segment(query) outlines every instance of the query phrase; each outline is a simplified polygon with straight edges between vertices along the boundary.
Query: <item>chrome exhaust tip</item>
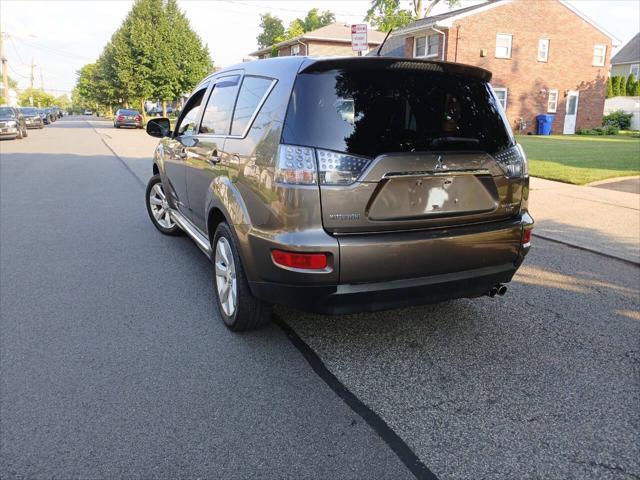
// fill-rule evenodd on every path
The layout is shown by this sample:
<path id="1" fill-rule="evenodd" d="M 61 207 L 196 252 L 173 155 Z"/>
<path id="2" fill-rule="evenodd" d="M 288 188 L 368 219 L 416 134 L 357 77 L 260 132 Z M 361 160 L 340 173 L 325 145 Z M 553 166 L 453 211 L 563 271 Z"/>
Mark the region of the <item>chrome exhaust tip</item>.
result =
<path id="1" fill-rule="evenodd" d="M 507 290 L 507 286 L 503 285 L 501 285 L 497 287 L 497 291 L 498 295 L 503 296 L 506 294 Z"/>
<path id="2" fill-rule="evenodd" d="M 488 293 L 488 296 L 492 298 L 494 298 L 498 293 L 498 288 L 494 286 L 495 287 L 492 287 Z"/>

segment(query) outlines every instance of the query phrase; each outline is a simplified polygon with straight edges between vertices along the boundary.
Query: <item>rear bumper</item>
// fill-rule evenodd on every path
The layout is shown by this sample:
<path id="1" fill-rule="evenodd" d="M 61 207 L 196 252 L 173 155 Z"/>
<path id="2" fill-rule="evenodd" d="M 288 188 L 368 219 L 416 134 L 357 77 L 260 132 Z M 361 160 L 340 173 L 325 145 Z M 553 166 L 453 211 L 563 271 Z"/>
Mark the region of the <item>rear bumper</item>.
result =
<path id="1" fill-rule="evenodd" d="M 509 282 L 518 268 L 513 263 L 496 266 L 419 278 L 361 284 L 348 284 L 328 286 L 314 286 L 286 285 L 268 282 L 250 282 L 254 295 L 268 302 L 293 306 L 305 311 L 328 314 L 342 314 L 374 311 L 440 302 L 460 298 L 471 298 L 484 295 L 496 284 Z"/>
<path id="2" fill-rule="evenodd" d="M 249 279 L 253 294 L 267 302 L 290 305 L 308 311 L 333 314 L 371 311 L 438 302 L 458 298 L 482 296 L 497 284 L 509 282 L 523 261 L 530 248 L 522 245 L 523 230 L 533 228 L 533 220 L 527 212 L 519 218 L 500 223 L 471 226 L 439 232 L 410 232 L 393 234 L 385 237 L 376 236 L 375 243 L 369 235 L 355 235 L 339 239 L 339 246 L 334 255 L 333 269 L 325 274 L 317 273 L 288 272 L 269 262 L 262 262 L 262 273 Z M 288 250 L 291 246 L 279 244 L 262 245 L 259 250 L 265 256 L 269 255 L 269 248 Z M 330 251 L 325 247 L 296 244 L 295 251 Z"/>
<path id="3" fill-rule="evenodd" d="M 142 128 L 142 124 L 141 122 L 129 121 L 124 121 L 120 122 L 116 121 L 115 123 L 114 121 L 114 126 L 126 126 Z"/>

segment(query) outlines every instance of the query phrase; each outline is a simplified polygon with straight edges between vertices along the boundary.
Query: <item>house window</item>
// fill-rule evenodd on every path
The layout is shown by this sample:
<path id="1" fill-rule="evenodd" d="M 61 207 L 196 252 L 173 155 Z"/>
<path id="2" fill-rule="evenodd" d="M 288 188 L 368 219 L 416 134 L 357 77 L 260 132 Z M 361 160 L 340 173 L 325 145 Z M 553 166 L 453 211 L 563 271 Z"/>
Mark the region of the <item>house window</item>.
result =
<path id="1" fill-rule="evenodd" d="M 439 37 L 437 34 L 432 35 L 417 37 L 414 40 L 414 57 L 434 57 L 438 55 Z"/>
<path id="2" fill-rule="evenodd" d="M 594 46 L 593 57 L 593 66 L 605 66 L 606 50 L 606 45 L 599 44 Z"/>
<path id="3" fill-rule="evenodd" d="M 300 54 L 300 45 L 298 44 L 291 46 L 291 56 L 299 56 Z"/>
<path id="4" fill-rule="evenodd" d="M 633 74 L 636 80 L 638 80 L 640 76 L 640 64 L 632 64 L 630 67 L 630 74 Z"/>
<path id="5" fill-rule="evenodd" d="M 548 97 L 548 101 L 547 112 L 550 113 L 556 113 L 557 111 L 558 95 L 558 90 L 549 90 Z"/>
<path id="6" fill-rule="evenodd" d="M 512 42 L 512 35 L 508 34 L 502 34 L 498 33 L 496 36 L 495 58 L 511 58 Z"/>
<path id="7" fill-rule="evenodd" d="M 499 103 L 502 107 L 504 111 L 506 111 L 507 105 L 507 88 L 494 88 L 495 96 Z"/>
<path id="8" fill-rule="evenodd" d="M 544 38 L 540 38 L 538 43 L 538 47 L 537 60 L 541 62 L 546 62 L 548 61 L 549 53 L 549 39 Z"/>

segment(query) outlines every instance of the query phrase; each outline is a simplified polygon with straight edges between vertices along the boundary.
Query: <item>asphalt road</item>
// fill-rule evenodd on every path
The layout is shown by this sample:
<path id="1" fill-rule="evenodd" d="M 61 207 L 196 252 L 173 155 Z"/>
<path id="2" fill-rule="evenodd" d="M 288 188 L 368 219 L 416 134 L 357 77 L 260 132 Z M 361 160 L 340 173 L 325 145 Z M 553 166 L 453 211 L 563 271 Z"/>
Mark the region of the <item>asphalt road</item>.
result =
<path id="1" fill-rule="evenodd" d="M 293 342 L 277 324 L 251 334 L 235 335 L 225 329 L 213 310 L 209 263 L 186 237 L 170 238 L 159 235 L 147 219 L 141 186 L 151 174 L 150 154 L 155 142 L 139 131 L 110 129 L 106 123 L 64 119 L 22 141 L 0 142 L 0 478 L 410 478 L 422 470 L 406 468 L 412 453 L 439 479 L 566 478 L 623 479 L 640 477 L 640 269 L 630 264 L 534 238 L 534 248 L 504 298 L 467 300 L 369 315 L 324 318 L 278 307 L 275 314 L 292 330 Z M 346 394 L 331 379 L 331 374 L 348 389 Z M 303 340 L 312 350 L 297 350 Z"/>

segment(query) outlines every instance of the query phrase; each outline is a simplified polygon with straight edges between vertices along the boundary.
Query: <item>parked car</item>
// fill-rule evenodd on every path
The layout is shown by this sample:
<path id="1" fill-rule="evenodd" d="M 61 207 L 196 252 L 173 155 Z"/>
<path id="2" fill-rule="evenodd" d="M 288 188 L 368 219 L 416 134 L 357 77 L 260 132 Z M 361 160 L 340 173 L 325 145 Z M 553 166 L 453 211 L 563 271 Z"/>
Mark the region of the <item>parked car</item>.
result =
<path id="1" fill-rule="evenodd" d="M 93 115 L 93 114 L 92 110 L 88 109 L 85 109 L 83 113 L 83 115 L 87 115 L 89 116 Z"/>
<path id="2" fill-rule="evenodd" d="M 151 108 L 148 113 L 153 116 L 156 115 L 161 115 L 163 114 L 162 107 L 160 107 L 156 106 Z M 174 113 L 173 112 L 173 107 L 169 106 L 166 107 L 167 113 L 168 114 Z"/>
<path id="3" fill-rule="evenodd" d="M 38 109 L 34 107 L 21 107 L 20 110 L 25 119 L 25 123 L 27 128 L 36 128 L 40 129 L 44 128 L 44 124 L 42 119 L 38 112 Z"/>
<path id="4" fill-rule="evenodd" d="M 141 115 L 139 111 L 131 109 L 119 109 L 115 114 L 113 124 L 115 128 L 119 128 L 123 126 L 127 126 L 137 128 L 142 128 L 143 124 L 143 120 Z"/>
<path id="5" fill-rule="evenodd" d="M 16 139 L 21 139 L 27 137 L 28 135 L 25 119 L 19 109 L 12 107 L 4 106 L 0 108 L 0 138 Z"/>
<path id="6" fill-rule="evenodd" d="M 51 107 L 47 107 L 46 109 L 45 107 L 45 112 L 48 116 L 51 123 L 55 122 L 57 120 L 57 116 L 54 111 Z"/>
<path id="7" fill-rule="evenodd" d="M 38 113 L 42 120 L 44 125 L 48 125 L 51 123 L 50 116 L 46 113 L 45 109 L 38 109 Z"/>
<path id="8" fill-rule="evenodd" d="M 153 174 L 146 191 L 146 204 L 151 221 L 160 232 L 173 236 L 184 230 L 213 262 L 215 299 L 221 317 L 229 328 L 236 331 L 254 328 L 269 320 L 271 304 L 288 304 L 304 310 L 336 314 L 384 309 L 465 297 L 502 295 L 530 248 L 533 220 L 527 211 L 528 181 L 527 161 L 490 86 L 491 72 L 475 67 L 404 58 L 366 57 L 331 59 L 288 57 L 245 63 L 211 74 L 195 89 L 172 131 L 168 119 L 149 120 L 146 132 L 161 139 L 154 155 Z"/>

